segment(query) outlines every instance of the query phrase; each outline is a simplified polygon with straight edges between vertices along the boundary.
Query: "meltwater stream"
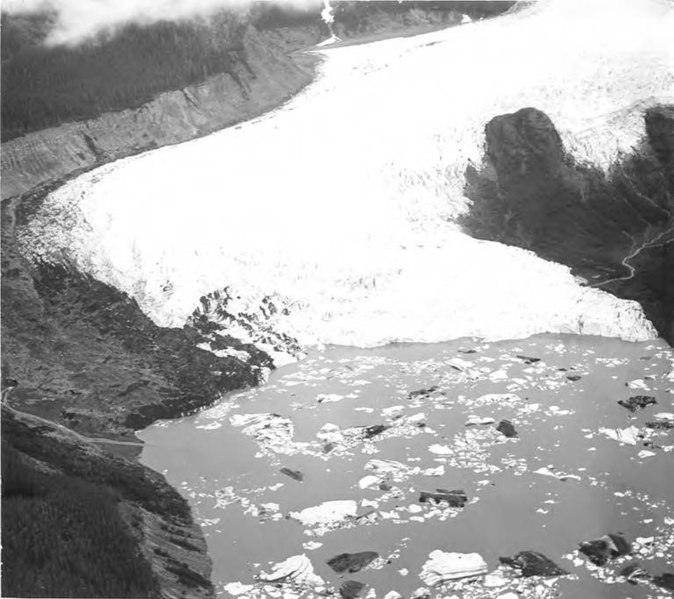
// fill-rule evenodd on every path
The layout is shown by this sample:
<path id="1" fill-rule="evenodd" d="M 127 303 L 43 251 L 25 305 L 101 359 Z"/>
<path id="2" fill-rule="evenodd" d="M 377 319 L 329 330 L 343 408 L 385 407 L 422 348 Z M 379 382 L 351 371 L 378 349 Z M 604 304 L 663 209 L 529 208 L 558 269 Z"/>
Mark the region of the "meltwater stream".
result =
<path id="1" fill-rule="evenodd" d="M 468 338 L 441 344 L 398 344 L 375 349 L 330 347 L 273 373 L 267 385 L 225 398 L 221 403 L 193 417 L 158 423 L 142 432 L 144 463 L 161 472 L 186 496 L 203 528 L 214 563 L 213 579 L 220 595 L 254 598 L 340 596 L 338 589 L 347 579 L 363 583 L 368 597 L 384 597 L 393 590 L 408 598 L 424 585 L 419 575 L 432 550 L 481 554 L 491 575 L 431 588 L 418 596 L 485 599 L 490 597 L 637 598 L 668 596 L 667 592 L 645 581 L 633 586 L 616 574 L 634 561 L 654 576 L 671 570 L 674 563 L 673 428 L 665 428 L 674 416 L 673 352 L 662 342 L 631 343 L 596 337 L 543 335 L 524 340 L 487 343 Z M 598 569 L 577 552 L 579 542 L 600 538 L 608 533 L 621 533 L 633 544 L 632 553 Z M 542 551 L 570 576 L 523 578 L 497 560 L 524 550 Z M 305 555 L 322 583 L 317 586 L 294 584 L 290 578 L 273 585 L 257 578 L 288 558 Z M 375 552 L 380 556 L 358 572 L 338 575 L 325 562 L 341 553 Z M 421 491 L 463 490 L 468 500 L 463 508 L 420 501 Z M 634 413 L 616 402 L 643 395 L 657 401 Z M 513 424 L 518 436 L 509 438 L 496 429 L 504 418 Z"/>

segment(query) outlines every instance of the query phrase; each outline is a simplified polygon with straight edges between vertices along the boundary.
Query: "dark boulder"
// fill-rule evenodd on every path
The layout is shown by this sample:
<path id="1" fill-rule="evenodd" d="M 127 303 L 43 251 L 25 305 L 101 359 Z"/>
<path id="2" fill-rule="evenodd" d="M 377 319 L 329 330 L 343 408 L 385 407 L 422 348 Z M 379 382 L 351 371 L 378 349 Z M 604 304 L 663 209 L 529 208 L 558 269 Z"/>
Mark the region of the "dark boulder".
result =
<path id="1" fill-rule="evenodd" d="M 438 390 L 438 386 L 433 386 L 425 389 L 421 389 L 413 391 L 408 394 L 408 398 L 411 399 L 419 397 L 423 397 L 429 395 Z"/>
<path id="2" fill-rule="evenodd" d="M 640 581 L 645 580 L 649 580 L 652 578 L 650 574 L 642 568 L 638 562 L 633 562 L 622 568 L 619 573 L 619 576 L 624 577 L 629 584 L 636 585 Z"/>
<path id="3" fill-rule="evenodd" d="M 541 361 L 540 358 L 533 357 L 522 355 L 517 355 L 516 357 L 521 360 L 525 362 L 525 364 L 529 364 L 528 365 L 536 363 Z"/>
<path id="4" fill-rule="evenodd" d="M 635 412 L 639 409 L 643 409 L 651 405 L 658 404 L 655 398 L 651 396 L 641 395 L 637 396 L 633 396 L 626 400 L 619 400 L 617 403 L 631 412 Z"/>
<path id="5" fill-rule="evenodd" d="M 280 469 L 281 473 L 299 482 L 302 482 L 304 478 L 304 474 L 298 470 L 294 470 L 286 467 Z"/>
<path id="6" fill-rule="evenodd" d="M 560 567 L 551 560 L 541 553 L 530 551 L 521 551 L 512 558 L 506 557 L 500 557 L 499 561 L 504 564 L 517 569 L 521 571 L 522 575 L 526 577 L 535 576 L 541 576 L 548 577 L 568 575 L 569 573 Z"/>
<path id="7" fill-rule="evenodd" d="M 510 438 L 517 437 L 518 434 L 514 426 L 510 420 L 504 420 L 501 420 L 496 428 L 496 430 L 502 434 L 506 437 Z"/>
<path id="8" fill-rule="evenodd" d="M 652 578 L 652 582 L 656 585 L 667 590 L 674 591 L 674 573 L 664 573 L 660 575 Z"/>
<path id="9" fill-rule="evenodd" d="M 340 587 L 339 591 L 341 599 L 356 599 L 365 595 L 365 592 L 368 586 L 363 583 L 356 581 L 350 580 L 343 583 Z"/>
<path id="10" fill-rule="evenodd" d="M 369 439 L 382 433 L 391 427 L 384 425 L 378 424 L 375 425 L 364 427 L 364 438 Z"/>
<path id="11" fill-rule="evenodd" d="M 581 543 L 579 551 L 588 557 L 592 563 L 599 566 L 603 566 L 607 564 L 609 560 L 628 555 L 631 551 L 631 544 L 622 536 L 618 534 L 609 534 L 597 539 Z"/>
<path id="12" fill-rule="evenodd" d="M 455 507 L 460 508 L 464 507 L 468 499 L 466 493 L 462 490 L 451 490 L 437 489 L 436 492 L 430 492 L 420 491 L 419 503 L 446 503 L 451 507 Z"/>
<path id="13" fill-rule="evenodd" d="M 356 573 L 379 557 L 378 553 L 370 551 L 349 554 L 351 553 L 342 553 L 330 559 L 327 563 L 333 571 L 339 574 L 347 571 L 350 573 Z"/>

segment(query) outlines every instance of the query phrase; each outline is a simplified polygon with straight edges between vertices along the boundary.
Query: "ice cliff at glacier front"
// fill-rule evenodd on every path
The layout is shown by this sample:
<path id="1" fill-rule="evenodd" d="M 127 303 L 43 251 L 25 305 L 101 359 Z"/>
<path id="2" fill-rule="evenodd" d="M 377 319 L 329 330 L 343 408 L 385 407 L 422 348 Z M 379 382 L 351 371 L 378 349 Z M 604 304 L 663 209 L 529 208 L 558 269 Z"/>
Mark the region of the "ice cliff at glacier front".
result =
<path id="1" fill-rule="evenodd" d="M 566 145 L 576 157 L 602 166 L 637 143 L 643 132 L 641 107 L 674 96 L 670 34 L 674 27 L 670 3 L 650 0 L 573 2 L 549 2 L 496 19 L 416 37 L 329 50 L 317 81 L 291 102 L 272 113 L 208 137 L 112 163 L 73 180 L 50 195 L 19 235 L 24 250 L 34 259 L 69 260 L 87 272 L 130 293 L 159 325 L 181 325 L 209 292 L 229 288 L 228 314 L 257 314 L 267 329 L 299 339 L 300 344 L 329 343 L 370 346 L 397 340 L 430 342 L 465 336 L 515 338 L 545 331 L 599 334 L 639 341 L 656 335 L 638 305 L 582 286 L 564 266 L 547 262 L 524 250 L 472 239 L 461 232 L 454 221 L 467 205 L 462 193 L 466 164 L 481 157 L 484 124 L 493 116 L 532 105 L 546 112 L 559 128 Z M 272 301 L 277 310 L 264 310 L 263 302 Z"/>

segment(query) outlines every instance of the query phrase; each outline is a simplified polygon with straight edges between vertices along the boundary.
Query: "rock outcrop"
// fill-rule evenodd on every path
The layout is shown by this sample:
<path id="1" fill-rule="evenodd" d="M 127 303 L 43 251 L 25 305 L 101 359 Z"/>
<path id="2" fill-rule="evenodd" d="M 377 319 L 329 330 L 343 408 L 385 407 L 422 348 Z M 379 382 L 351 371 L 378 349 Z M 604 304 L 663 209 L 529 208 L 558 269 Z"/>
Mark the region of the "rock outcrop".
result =
<path id="1" fill-rule="evenodd" d="M 463 220 L 463 225 L 476 237 L 494 240 L 532 250 L 541 257 L 568 265 L 592 285 L 626 299 L 638 300 L 662 336 L 674 342 L 674 159 L 674 109 L 669 106 L 655 106 L 644 111 L 645 137 L 640 148 L 616 161 L 606 173 L 591 165 L 579 164 L 568 154 L 554 125 L 548 116 L 533 107 L 493 118 L 485 127 L 486 155 L 481 169 L 469 167 L 466 173 L 466 194 L 473 202 L 470 212 Z"/>
<path id="2" fill-rule="evenodd" d="M 17 383 L 12 392 L 13 406 L 32 410 L 81 432 L 98 435 L 128 435 L 160 418 L 177 417 L 213 403 L 225 392 L 256 384 L 272 365 L 267 355 L 253 347 L 246 347 L 248 352 L 219 356 L 198 346 L 207 338 L 198 329 L 188 326 L 181 329 L 162 328 L 154 324 L 126 294 L 64 265 L 29 265 L 17 252 L 14 237 L 16 199 L 2 204 L 2 302 L 3 376 L 8 377 L 7 367 Z"/>

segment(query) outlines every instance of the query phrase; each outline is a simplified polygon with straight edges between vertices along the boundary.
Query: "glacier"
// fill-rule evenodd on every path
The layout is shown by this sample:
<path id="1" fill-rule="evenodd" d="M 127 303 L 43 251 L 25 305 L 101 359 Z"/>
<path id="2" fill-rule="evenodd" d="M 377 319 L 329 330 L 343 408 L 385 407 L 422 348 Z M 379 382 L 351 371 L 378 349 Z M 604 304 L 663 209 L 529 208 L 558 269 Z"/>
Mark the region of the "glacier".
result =
<path id="1" fill-rule="evenodd" d="M 182 326 L 197 307 L 201 296 L 227 288 L 230 313 L 260 315 L 267 329 L 295 338 L 303 346 L 327 344 L 374 346 L 397 341 L 433 342 L 468 336 L 496 339 L 519 338 L 542 332 L 595 334 L 639 341 L 657 336 L 638 304 L 586 287 L 563 265 L 547 262 L 524 250 L 468 237 L 455 223 L 469 204 L 463 193 L 465 167 L 482 157 L 484 124 L 495 115 L 533 105 L 549 114 L 575 158 L 604 167 L 637 144 L 643 134 L 642 108 L 674 98 L 673 4 L 663 0 L 548 0 L 492 20 L 470 23 L 426 35 L 317 51 L 324 57 L 315 83 L 285 105 L 266 115 L 209 136 L 114 162 L 73 179 L 49 195 L 18 236 L 24 252 L 33 260 L 69 261 L 83 271 L 130 294 L 159 326 Z M 271 313 L 260 308 L 270 297 L 279 308 Z M 250 330 L 229 331 L 244 340 Z"/>

